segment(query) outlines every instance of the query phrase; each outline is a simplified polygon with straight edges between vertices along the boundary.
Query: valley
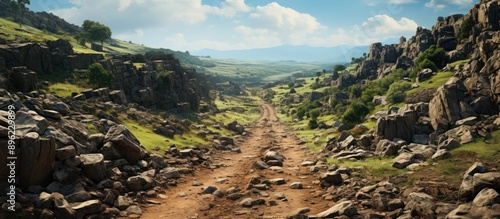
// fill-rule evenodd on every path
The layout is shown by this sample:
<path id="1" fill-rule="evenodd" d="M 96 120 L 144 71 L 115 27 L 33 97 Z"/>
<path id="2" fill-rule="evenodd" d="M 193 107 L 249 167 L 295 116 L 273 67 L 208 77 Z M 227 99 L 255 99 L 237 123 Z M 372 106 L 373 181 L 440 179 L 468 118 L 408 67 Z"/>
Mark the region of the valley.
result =
<path id="1" fill-rule="evenodd" d="M 309 218 L 389 218 L 396 219 L 419 218 L 429 219 L 500 218 L 500 53 L 500 0 L 479 0 L 467 13 L 440 17 L 432 28 L 417 27 L 414 36 L 401 38 L 394 44 L 371 43 L 366 52 L 331 54 L 329 49 L 305 53 L 318 48 L 309 46 L 280 46 L 294 49 L 290 57 L 308 56 L 302 60 L 315 59 L 316 55 L 332 57 L 354 54 L 351 60 L 311 62 L 301 61 L 251 61 L 265 56 L 257 54 L 248 60 L 214 58 L 163 48 L 152 48 L 139 44 L 111 38 L 111 30 L 101 23 L 87 20 L 79 27 L 49 13 L 31 11 L 24 6 L 30 1 L 0 0 L 0 145 L 6 150 L 0 150 L 0 189 L 9 192 L 0 195 L 0 218 L 180 218 L 199 219 L 222 218 L 302 219 Z M 273 48 L 255 50 L 275 58 Z M 247 50 L 231 50 L 220 54 L 244 54 Z M 345 50 L 365 48 L 361 46 L 339 46 Z M 250 8 L 255 19 L 260 8 Z"/>

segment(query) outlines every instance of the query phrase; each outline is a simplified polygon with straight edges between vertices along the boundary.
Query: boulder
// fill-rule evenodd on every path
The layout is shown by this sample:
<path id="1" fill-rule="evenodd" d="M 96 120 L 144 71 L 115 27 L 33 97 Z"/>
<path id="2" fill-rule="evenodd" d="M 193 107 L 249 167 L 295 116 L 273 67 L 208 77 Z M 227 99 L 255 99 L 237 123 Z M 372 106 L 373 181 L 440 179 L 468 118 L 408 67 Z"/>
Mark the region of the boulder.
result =
<path id="1" fill-rule="evenodd" d="M 446 219 L 453 219 L 474 218 L 500 218 L 500 205 L 494 205 L 491 207 L 478 207 L 471 203 L 466 203 L 468 204 L 463 204 L 459 206 L 455 209 L 450 212 L 446 215 Z"/>
<path id="2" fill-rule="evenodd" d="M 433 197 L 425 193 L 415 192 L 409 194 L 407 198 L 405 204 L 406 202 L 405 210 L 409 210 L 411 211 L 411 215 L 416 216 L 419 218 L 435 218 L 436 213 L 435 212 L 437 206 Z"/>
<path id="3" fill-rule="evenodd" d="M 390 140 L 384 139 L 383 139 L 378 142 L 375 152 L 376 155 L 381 156 L 393 156 L 397 155 L 400 148 L 400 146 L 396 143 Z"/>
<path id="4" fill-rule="evenodd" d="M 110 97 L 112 102 L 118 104 L 127 104 L 127 100 L 125 94 L 122 90 L 112 90 L 114 91 L 110 91 L 109 94 Z"/>
<path id="5" fill-rule="evenodd" d="M 142 175 L 138 176 L 129 177 L 126 182 L 128 188 L 133 191 L 143 191 L 152 188 L 154 185 L 154 181 L 149 176 L 145 176 Z"/>
<path id="6" fill-rule="evenodd" d="M 18 110 L 16 114 L 16 117 L 14 121 L 16 125 L 16 135 L 19 136 L 24 136 L 28 133 L 31 132 L 35 132 L 39 134 L 39 135 L 43 135 L 49 126 L 49 124 L 47 120 L 43 117 L 38 115 L 37 113 L 33 111 L 29 111 L 25 108 L 21 108 L 23 109 Z"/>
<path id="7" fill-rule="evenodd" d="M 21 67 L 13 67 L 12 70 L 11 77 L 14 81 L 14 84 L 19 91 L 22 92 L 28 92 L 32 91 L 37 90 L 38 79 L 37 78 L 37 73 L 28 69 L 23 66 L 19 66 Z"/>
<path id="8" fill-rule="evenodd" d="M 81 166 L 84 173 L 86 177 L 94 181 L 95 182 L 99 182 L 103 180 L 106 176 L 106 168 L 104 162 L 104 157 L 103 155 L 98 153 L 99 154 L 84 154 L 80 155 L 82 162 Z"/>
<path id="9" fill-rule="evenodd" d="M 415 154 L 403 152 L 405 153 L 398 154 L 400 155 L 393 159 L 393 162 L 392 166 L 399 169 L 403 169 L 405 168 L 409 165 L 415 162 L 414 155 Z"/>
<path id="10" fill-rule="evenodd" d="M 442 149 L 451 150 L 460 147 L 460 143 L 456 141 L 456 140 L 452 138 L 451 138 L 446 139 L 446 140 L 439 144 L 438 149 Z"/>
<path id="11" fill-rule="evenodd" d="M 107 133 L 104 140 L 105 144 L 101 149 L 102 154 L 104 155 L 106 159 L 116 159 L 123 158 L 132 163 L 143 158 L 146 152 L 144 148 L 141 147 L 138 139 L 123 125 L 115 125 L 110 128 Z"/>
<path id="12" fill-rule="evenodd" d="M 316 218 L 333 218 L 339 216 L 346 216 L 350 218 L 353 218 L 351 217 L 358 214 L 358 210 L 354 207 L 354 203 L 351 201 L 344 201 L 339 203 L 338 203 L 329 209 L 325 211 L 321 212 L 314 216 Z"/>
<path id="13" fill-rule="evenodd" d="M 284 161 L 285 157 L 280 153 L 276 151 L 275 151 L 270 150 L 266 152 L 264 156 L 264 160 L 267 164 L 269 160 L 270 161 L 274 161 L 272 160 L 278 161 L 282 163 Z"/>
<path id="14" fill-rule="evenodd" d="M 56 157 L 56 146 L 54 138 L 43 138 L 35 132 L 29 132 L 21 138 L 17 146 L 16 154 L 17 156 L 16 167 L 17 181 L 21 186 L 26 187 L 30 185 L 38 185 L 43 184 L 52 178 L 53 167 Z M 5 165 L 1 170 L 0 178 L 7 181 L 8 174 L 7 176 L 9 166 Z M 2 156 L 0 160 L 7 164 L 10 162 L 6 158 L 12 155 L 8 155 L 6 150 L 4 150 L 5 155 L 0 152 Z"/>
<path id="15" fill-rule="evenodd" d="M 465 98 L 465 92 L 468 91 L 463 82 L 457 78 L 452 77 L 446 84 L 440 87 L 436 93 L 434 97 L 429 104 L 429 116 L 433 127 L 437 132 L 442 133 L 448 129 L 448 125 L 457 121 L 471 116 L 475 114 L 472 108 L 468 103 L 464 102 Z"/>
<path id="16" fill-rule="evenodd" d="M 475 162 L 472 166 L 467 169 L 469 170 L 466 170 L 463 176 L 463 178 L 466 178 L 468 176 L 472 176 L 477 173 L 485 173 L 486 171 L 486 169 L 483 163 L 479 162 Z"/>
<path id="17" fill-rule="evenodd" d="M 328 187 L 332 185 L 338 185 L 343 183 L 343 179 L 340 173 L 336 171 L 331 171 L 333 172 L 327 172 L 320 176 L 320 181 L 322 186 L 324 187 Z"/>
<path id="18" fill-rule="evenodd" d="M 441 150 L 437 150 L 435 154 L 432 156 L 432 160 L 436 160 L 434 161 L 440 160 L 447 159 L 451 158 L 451 154 L 447 151 L 449 150 L 443 149 L 439 149 Z"/>
<path id="19" fill-rule="evenodd" d="M 498 193 L 498 192 L 493 189 L 489 188 L 485 188 L 478 193 L 474 199 L 473 202 L 474 205 L 480 207 L 487 206 L 491 206 L 494 204 L 500 204 L 500 196 Z"/>
<path id="20" fill-rule="evenodd" d="M 390 115 L 384 117 L 380 117 L 377 122 L 375 133 L 381 139 L 385 139 L 392 140 L 395 138 L 403 139 L 407 142 L 411 142 L 414 134 L 417 116 L 416 112 L 408 110 L 404 112 Z"/>
<path id="21" fill-rule="evenodd" d="M 431 69 L 427 68 L 428 69 L 424 69 L 417 73 L 417 80 L 416 78 L 417 83 L 419 83 L 429 79 L 434 75 L 433 71 Z"/>
<path id="22" fill-rule="evenodd" d="M 101 201 L 99 200 L 90 200 L 79 204 L 73 207 L 74 212 L 75 211 L 78 218 L 82 218 L 87 215 L 91 215 L 100 213 L 101 211 Z"/>
<path id="23" fill-rule="evenodd" d="M 478 173 L 473 175 L 472 182 L 473 192 L 472 197 L 475 197 L 479 192 L 485 188 L 491 188 L 497 191 L 500 191 L 500 172 L 489 172 L 487 173 Z"/>

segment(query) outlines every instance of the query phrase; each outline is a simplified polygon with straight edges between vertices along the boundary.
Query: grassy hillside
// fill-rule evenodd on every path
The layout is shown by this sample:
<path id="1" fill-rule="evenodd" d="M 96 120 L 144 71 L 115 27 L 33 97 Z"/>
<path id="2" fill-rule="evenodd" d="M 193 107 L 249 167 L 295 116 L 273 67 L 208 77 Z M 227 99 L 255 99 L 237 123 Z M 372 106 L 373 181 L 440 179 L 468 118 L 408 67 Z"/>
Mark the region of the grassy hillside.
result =
<path id="1" fill-rule="evenodd" d="M 53 33 L 35 28 L 25 25 L 21 25 L 8 19 L 0 18 L 0 38 L 8 42 L 43 42 L 51 40 L 64 39 L 69 41 L 72 45 L 75 52 L 78 53 L 103 54 L 102 52 L 98 52 L 90 49 L 90 43 L 88 43 L 84 46 L 80 45 L 72 36 L 62 32 L 60 33 Z M 154 51 L 163 52 L 169 54 L 174 54 L 179 59 L 182 64 L 196 66 L 210 66 L 210 63 L 203 62 L 196 57 L 189 55 L 189 53 L 160 48 L 152 48 L 142 45 L 115 39 L 104 41 L 104 54 L 131 54 L 144 53 L 150 51 Z"/>

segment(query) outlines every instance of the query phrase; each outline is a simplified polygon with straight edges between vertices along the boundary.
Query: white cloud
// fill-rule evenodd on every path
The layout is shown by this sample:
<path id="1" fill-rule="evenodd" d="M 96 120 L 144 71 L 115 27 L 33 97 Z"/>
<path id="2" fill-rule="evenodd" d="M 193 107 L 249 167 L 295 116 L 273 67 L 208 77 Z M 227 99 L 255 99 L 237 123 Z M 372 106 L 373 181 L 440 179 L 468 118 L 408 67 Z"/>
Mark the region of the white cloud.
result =
<path id="1" fill-rule="evenodd" d="M 137 34 L 136 35 L 140 37 L 144 35 L 144 31 L 140 28 L 137 28 L 133 31 Z"/>
<path id="2" fill-rule="evenodd" d="M 119 3 L 118 11 L 123 11 L 125 10 L 131 5 L 132 1 L 130 0 L 120 0 Z"/>
<path id="3" fill-rule="evenodd" d="M 447 4 L 451 4 L 456 5 L 462 7 L 466 7 L 470 6 L 473 2 L 473 0 L 431 0 L 425 4 L 425 7 L 432 8 L 436 10 L 436 11 L 444 9 L 447 5 Z"/>
<path id="4" fill-rule="evenodd" d="M 70 3 L 78 6 L 82 5 L 82 0 L 69 0 Z"/>
<path id="5" fill-rule="evenodd" d="M 284 7 L 275 2 L 262 6 L 258 6 L 251 12 L 247 21 L 235 28 L 236 32 L 244 35 L 245 39 L 261 46 L 268 45 L 274 46 L 282 44 L 290 44 L 294 45 L 306 43 L 309 35 L 320 29 L 321 25 L 315 18 L 309 14 L 299 12 L 291 8 Z"/>
<path id="6" fill-rule="evenodd" d="M 447 6 L 444 4 L 437 3 L 437 0 L 432 0 L 429 2 L 425 3 L 425 7 L 432 8 L 436 10 L 441 10 L 445 8 Z"/>
<path id="7" fill-rule="evenodd" d="M 376 15 L 367 19 L 361 26 L 362 31 L 369 35 L 373 35 L 377 36 L 388 35 L 386 36 L 393 35 L 391 36 L 405 34 L 409 32 L 414 32 L 418 26 L 416 22 L 410 19 L 403 17 L 398 21 L 391 17 L 385 14 L 380 15 Z"/>
<path id="8" fill-rule="evenodd" d="M 225 0 L 225 1 L 221 3 L 221 7 L 219 8 L 213 7 L 212 10 L 214 14 L 218 14 L 223 16 L 233 18 L 237 13 L 242 12 L 248 12 L 252 10 L 252 8 L 245 3 L 244 0 Z"/>
<path id="9" fill-rule="evenodd" d="M 390 0 L 387 2 L 394 4 L 406 4 L 415 3 L 418 1 L 414 0 Z"/>

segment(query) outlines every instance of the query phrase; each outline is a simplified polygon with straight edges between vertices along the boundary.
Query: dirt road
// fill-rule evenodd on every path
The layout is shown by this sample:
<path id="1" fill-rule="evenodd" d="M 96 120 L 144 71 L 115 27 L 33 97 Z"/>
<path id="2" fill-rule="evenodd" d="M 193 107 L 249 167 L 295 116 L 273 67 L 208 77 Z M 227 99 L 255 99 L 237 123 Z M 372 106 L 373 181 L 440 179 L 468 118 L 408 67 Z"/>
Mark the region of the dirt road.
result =
<path id="1" fill-rule="evenodd" d="M 322 202 L 320 191 L 313 183 L 318 177 L 311 174 L 309 167 L 300 165 L 310 156 L 307 148 L 299 145 L 299 140 L 288 131 L 287 127 L 279 122 L 274 109 L 271 105 L 261 105 L 261 117 L 253 126 L 246 128 L 252 134 L 237 143 L 243 153 L 225 152 L 218 152 L 212 157 L 213 163 L 222 166 L 216 169 L 203 168 L 196 170 L 194 176 L 185 176 L 185 182 L 180 184 L 176 187 L 171 187 L 165 191 L 167 196 L 160 200 L 163 204 L 149 206 L 141 218 L 167 218 L 171 219 L 178 218 L 182 219 L 189 218 L 284 218 L 297 209 L 307 207 L 311 210 L 310 214 L 317 213 L 328 208 L 324 200 Z M 274 168 L 262 170 L 254 169 L 253 164 L 262 158 L 264 152 L 271 148 L 279 152 L 286 158 L 282 168 Z M 221 197 L 211 194 L 199 194 L 206 186 L 213 186 L 227 194 Z M 256 202 L 261 202 L 250 207 L 244 207 L 239 204 L 247 198 L 251 198 Z M 286 183 L 279 185 L 275 183 L 269 183 L 265 186 L 266 180 L 271 180 L 284 177 Z M 294 182 L 301 182 L 303 189 L 291 189 L 290 185 Z M 249 190 L 248 186 L 252 180 L 259 182 L 260 186 Z M 227 197 L 231 194 L 237 193 L 243 196 L 235 200 L 231 200 Z M 204 183 L 200 186 L 195 186 L 196 182 Z M 282 196 L 286 199 L 278 199 L 277 196 Z M 265 202 L 259 201 L 254 200 L 265 200 Z"/>

